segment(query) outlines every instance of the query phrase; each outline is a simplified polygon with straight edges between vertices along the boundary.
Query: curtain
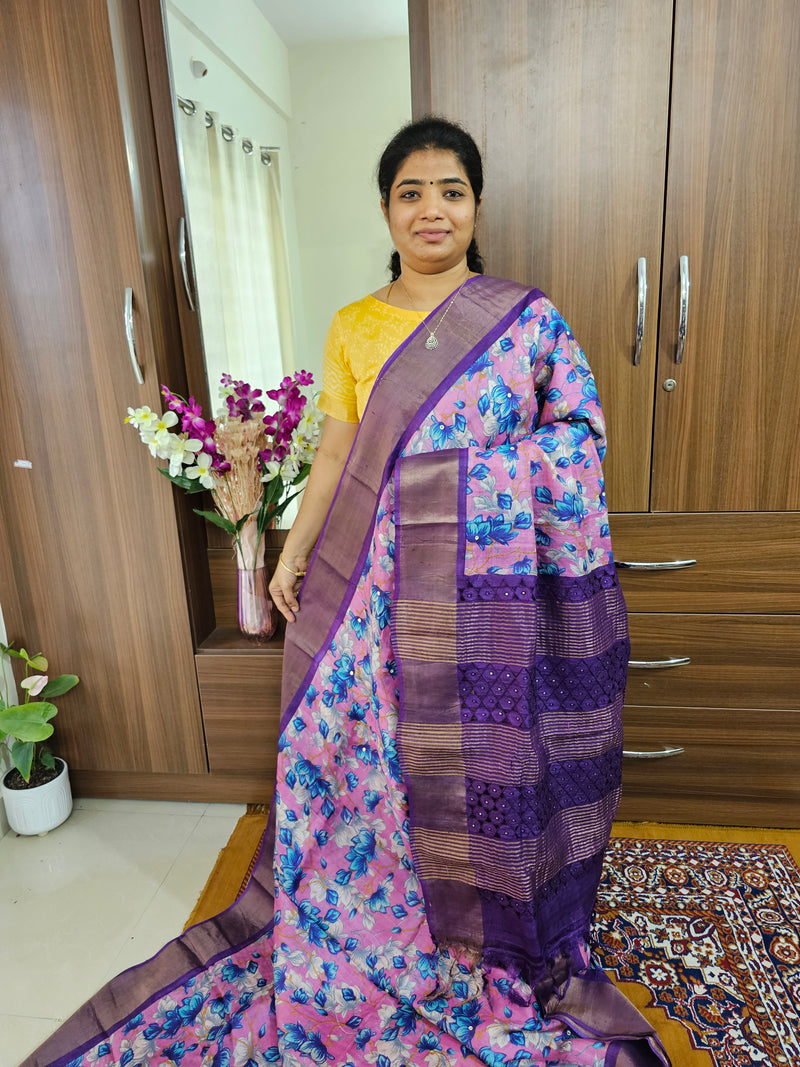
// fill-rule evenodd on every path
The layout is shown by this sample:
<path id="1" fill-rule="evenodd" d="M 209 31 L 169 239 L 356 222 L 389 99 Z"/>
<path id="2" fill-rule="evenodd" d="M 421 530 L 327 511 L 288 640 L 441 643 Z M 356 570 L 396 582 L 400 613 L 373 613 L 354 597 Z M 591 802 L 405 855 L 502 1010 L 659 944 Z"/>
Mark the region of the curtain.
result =
<path id="1" fill-rule="evenodd" d="M 220 376 L 225 372 L 265 390 L 276 387 L 282 377 L 295 369 L 287 252 L 280 192 L 278 153 L 273 151 L 262 160 L 262 151 L 256 143 L 247 151 L 248 142 L 213 115 L 213 124 L 207 128 L 204 107 L 195 101 L 195 111 L 190 114 L 178 106 L 180 142 L 188 216 L 187 223 L 212 409 L 217 411 Z"/>

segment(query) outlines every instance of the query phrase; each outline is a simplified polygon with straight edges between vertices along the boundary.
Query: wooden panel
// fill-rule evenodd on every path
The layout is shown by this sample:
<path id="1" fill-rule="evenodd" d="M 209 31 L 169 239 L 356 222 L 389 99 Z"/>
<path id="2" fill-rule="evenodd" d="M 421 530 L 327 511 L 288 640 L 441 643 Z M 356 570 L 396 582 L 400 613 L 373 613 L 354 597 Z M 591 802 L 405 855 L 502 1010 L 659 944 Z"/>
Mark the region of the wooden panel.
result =
<path id="1" fill-rule="evenodd" d="M 46 652 L 56 670 L 77 672 L 82 684 L 56 722 L 56 744 L 72 768 L 204 773 L 206 764 L 184 580 L 171 490 L 123 418 L 128 405 L 159 404 L 158 372 L 136 222 L 106 0 L 8 0 L 0 6 L 0 92 L 5 103 L 2 139 L 4 224 L 0 233 L 0 395 L 16 398 L 0 441 L 0 595 L 9 635 Z M 123 328 L 124 287 L 134 289 L 134 323 L 145 386 L 135 384 Z M 132 71 L 132 84 L 145 85 L 144 72 Z M 28 470 L 12 466 L 19 457 L 32 463 Z"/>
<path id="2" fill-rule="evenodd" d="M 653 508 L 660 512 L 800 509 L 800 477 L 795 430 L 800 394 L 796 362 L 800 344 L 800 261 L 797 256 L 797 224 L 800 214 L 800 22 L 797 0 L 771 0 L 757 19 L 748 0 L 703 3 L 677 0 L 669 169 L 664 254 L 665 271 L 657 381 L 674 378 L 678 387 L 669 393 L 657 388 Z M 674 365 L 678 301 L 678 259 L 688 254 L 691 283 L 686 353 L 682 366 Z"/>
<path id="3" fill-rule="evenodd" d="M 665 669 L 633 669 L 629 670 L 626 700 L 631 705 L 707 708 L 800 708 L 800 616 L 647 614 L 634 613 L 629 616 L 632 660 L 646 660 L 685 656 L 691 657 L 691 664 Z"/>
<path id="4" fill-rule="evenodd" d="M 161 774 L 97 771 L 75 771 L 69 770 L 73 795 L 77 797 L 128 798 L 217 803 L 247 803 L 268 804 L 273 796 L 274 780 L 265 769 L 254 773 L 202 774 Z"/>
<path id="5" fill-rule="evenodd" d="M 263 655 L 255 651 L 251 654 L 222 653 L 218 654 L 198 654 L 196 661 L 209 763 L 212 772 L 265 773 L 272 779 L 275 775 L 280 706 L 282 655 Z"/>
<path id="6" fill-rule="evenodd" d="M 623 799 L 618 815 L 620 819 L 785 827 L 800 827 L 800 712 L 777 710 L 765 715 L 762 710 L 698 709 L 678 707 L 660 708 L 627 707 L 624 713 L 626 750 L 655 750 L 666 744 L 685 747 L 684 753 L 665 759 L 623 760 Z"/>
<path id="7" fill-rule="evenodd" d="M 429 109 L 463 121 L 483 151 L 486 176 L 478 238 L 489 272 L 540 286 L 565 316 L 592 365 L 608 421 L 610 445 L 606 474 L 610 506 L 617 511 L 643 511 L 649 508 L 651 428 L 665 172 L 672 15 L 672 0 L 565 0 L 503 0 L 502 4 L 475 0 L 411 0 L 412 97 L 417 115 L 429 80 Z M 636 305 L 636 275 L 639 256 L 647 259 L 650 303 L 641 365 L 632 366 Z"/>
<path id="8" fill-rule="evenodd" d="M 615 559 L 626 561 L 667 561 L 697 559 L 697 566 L 677 571 L 634 571 L 620 569 L 620 579 L 630 611 L 653 612 L 710 612 L 800 613 L 800 513 L 748 513 L 715 514 L 613 515 L 610 519 Z"/>

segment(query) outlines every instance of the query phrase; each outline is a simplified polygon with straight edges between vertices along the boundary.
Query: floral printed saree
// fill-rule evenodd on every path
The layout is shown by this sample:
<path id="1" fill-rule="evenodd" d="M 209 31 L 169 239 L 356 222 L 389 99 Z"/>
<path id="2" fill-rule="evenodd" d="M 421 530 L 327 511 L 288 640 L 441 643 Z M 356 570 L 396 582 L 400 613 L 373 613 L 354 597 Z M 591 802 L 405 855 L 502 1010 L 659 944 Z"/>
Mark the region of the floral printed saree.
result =
<path id="1" fill-rule="evenodd" d="M 601 471 L 605 432 L 591 372 L 566 323 L 541 292 L 480 276 L 468 281 L 438 332 L 439 348 L 430 354 L 419 329 L 393 354 L 376 383 L 302 589 L 299 618 L 287 634 L 277 783 L 269 827 L 248 889 L 228 911 L 185 932 L 151 960 L 111 981 L 26 1062 L 31 1067 L 154 1063 L 243 1067 L 267 1064 L 399 1067 L 403 1065 L 655 1065 L 669 1062 L 651 1028 L 594 965 L 588 942 L 597 886 L 620 789 L 622 705 L 628 657 L 626 614 L 611 555 Z"/>

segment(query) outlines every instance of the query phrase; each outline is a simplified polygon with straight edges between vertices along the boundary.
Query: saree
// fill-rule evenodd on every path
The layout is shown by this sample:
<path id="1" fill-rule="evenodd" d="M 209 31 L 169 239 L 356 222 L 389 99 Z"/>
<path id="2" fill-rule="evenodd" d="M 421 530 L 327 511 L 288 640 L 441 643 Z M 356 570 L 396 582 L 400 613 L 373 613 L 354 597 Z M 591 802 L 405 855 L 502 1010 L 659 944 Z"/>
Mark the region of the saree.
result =
<path id="1" fill-rule="evenodd" d="M 360 1065 L 640 1065 L 669 1063 L 652 1029 L 593 963 L 589 942 L 597 885 L 620 789 L 622 705 L 628 657 L 626 614 L 611 554 L 601 468 L 606 441 L 592 373 L 564 320 L 542 293 L 497 279 L 477 276 L 466 283 L 437 334 L 440 346 L 432 356 L 419 329 L 392 355 L 376 382 L 301 591 L 299 619 L 287 629 L 277 780 L 268 828 L 249 887 L 228 911 L 186 931 L 149 961 L 113 979 L 26 1062 L 25 1067 L 158 1063 L 247 1067 L 270 1063 Z"/>

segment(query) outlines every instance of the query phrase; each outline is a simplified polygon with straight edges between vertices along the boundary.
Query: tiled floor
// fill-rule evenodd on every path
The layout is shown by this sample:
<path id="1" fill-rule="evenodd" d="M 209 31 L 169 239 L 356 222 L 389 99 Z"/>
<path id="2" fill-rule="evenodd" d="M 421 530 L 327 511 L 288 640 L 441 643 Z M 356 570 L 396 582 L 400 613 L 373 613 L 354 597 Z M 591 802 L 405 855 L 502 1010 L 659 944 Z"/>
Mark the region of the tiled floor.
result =
<path id="1" fill-rule="evenodd" d="M 242 805 L 76 799 L 72 815 L 62 826 L 43 837 L 19 837 L 10 831 L 0 841 L 0 1067 L 14 1067 L 110 977 L 150 956 L 182 931 L 217 857 L 246 808 Z"/>

